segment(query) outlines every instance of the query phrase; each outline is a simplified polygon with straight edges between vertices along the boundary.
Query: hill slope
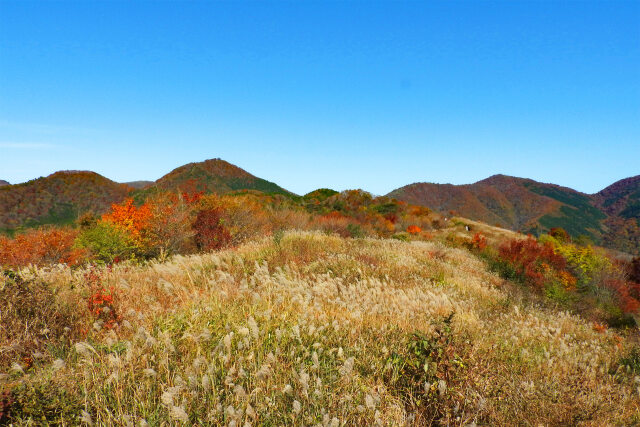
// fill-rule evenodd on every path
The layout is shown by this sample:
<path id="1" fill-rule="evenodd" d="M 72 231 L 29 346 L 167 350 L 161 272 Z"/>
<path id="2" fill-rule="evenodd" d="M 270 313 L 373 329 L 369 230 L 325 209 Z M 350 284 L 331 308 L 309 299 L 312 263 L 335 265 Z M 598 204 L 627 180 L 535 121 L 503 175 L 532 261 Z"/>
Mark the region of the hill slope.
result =
<path id="1" fill-rule="evenodd" d="M 86 305 L 86 296 L 95 290 L 80 273 L 64 268 L 39 271 L 37 281 L 12 287 L 13 279 L 0 273 L 0 296 L 7 295 L 6 319 L 20 332 L 6 338 L 18 341 L 3 355 L 9 384 L 18 403 L 7 420 L 19 426 L 34 423 L 32 418 L 76 426 L 80 418 L 96 425 L 109 425 L 123 419 L 133 425 L 246 425 L 523 425 L 605 425 L 634 425 L 640 407 L 633 375 L 620 363 L 631 343 L 610 330 L 599 330 L 582 318 L 527 300 L 518 290 L 488 271 L 484 263 L 467 251 L 432 242 L 406 242 L 376 239 L 345 239 L 320 233 L 293 232 L 276 242 L 272 237 L 250 242 L 236 249 L 139 265 L 116 265 L 90 271 L 117 296 L 109 307 L 122 316 L 112 328 L 98 324 L 83 333 L 80 329 L 97 320 L 88 310 L 49 316 L 77 301 L 77 306 Z M 28 368 L 17 349 L 31 344 L 24 336 L 38 338 L 40 355 Z M 29 300 L 22 293 L 11 299 L 13 289 L 34 289 L 51 297 Z M 55 345 L 58 335 L 76 345 Z M 21 311 L 26 300 L 35 309 Z M 43 337 L 40 329 L 51 331 Z"/>
<path id="2" fill-rule="evenodd" d="M 232 164 L 220 159 L 212 159 L 201 162 L 190 163 L 177 168 L 157 180 L 155 184 L 158 188 L 165 190 L 200 191 L 211 193 L 223 194 L 241 190 L 256 190 L 266 193 L 273 193 L 289 195 L 293 194 L 272 182 L 259 178 Z"/>
<path id="3" fill-rule="evenodd" d="M 443 212 L 454 211 L 459 215 L 493 224 L 499 224 L 515 230 L 537 233 L 553 227 L 563 227 L 573 236 L 586 235 L 597 241 L 601 239 L 605 229 L 602 222 L 607 216 L 593 204 L 591 196 L 558 185 L 541 183 L 528 179 L 500 175 L 496 175 L 473 184 L 461 185 L 422 183 L 412 184 L 392 191 L 389 196 L 411 203 L 424 205 Z"/>
<path id="4" fill-rule="evenodd" d="M 0 187 L 0 228 L 8 231 L 23 226 L 34 226 L 44 224 L 64 224 L 71 223 L 81 212 L 92 211 L 99 213 L 105 211 L 113 203 L 122 201 L 130 191 L 130 187 L 110 180 L 96 173 L 87 171 L 60 171 L 46 177 L 39 178 L 25 183 Z"/>
<path id="5" fill-rule="evenodd" d="M 131 187 L 135 189 L 141 189 L 145 188 L 154 184 L 154 181 L 138 180 L 140 181 L 134 181 L 122 183 L 124 184 Z"/>
<path id="6" fill-rule="evenodd" d="M 610 216 L 618 216 L 627 219 L 640 219 L 640 175 L 618 181 L 595 194 L 593 197 L 594 203 Z"/>
<path id="7" fill-rule="evenodd" d="M 0 180 L 0 186 L 4 186 L 11 185 L 8 181 L 2 180 Z"/>

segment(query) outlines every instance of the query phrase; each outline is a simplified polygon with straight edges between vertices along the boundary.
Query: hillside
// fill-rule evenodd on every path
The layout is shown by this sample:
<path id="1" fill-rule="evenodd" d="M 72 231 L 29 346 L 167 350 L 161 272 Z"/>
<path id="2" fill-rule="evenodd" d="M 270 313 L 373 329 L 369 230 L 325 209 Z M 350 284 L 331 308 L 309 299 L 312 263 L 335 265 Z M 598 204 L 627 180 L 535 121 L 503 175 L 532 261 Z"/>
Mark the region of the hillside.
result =
<path id="1" fill-rule="evenodd" d="M 4 180 L 0 180 L 0 186 L 4 186 L 11 185 L 10 183 Z"/>
<path id="2" fill-rule="evenodd" d="M 207 193 L 223 194 L 241 190 L 256 190 L 266 193 L 272 193 L 288 195 L 292 194 L 276 184 L 255 176 L 232 164 L 220 159 L 211 159 L 202 162 L 190 163 L 177 168 L 157 180 L 155 186 L 161 190 L 203 191 Z"/>
<path id="3" fill-rule="evenodd" d="M 595 194 L 593 197 L 594 203 L 610 216 L 616 216 L 628 219 L 636 219 L 640 220 L 640 175 L 618 181 Z"/>
<path id="4" fill-rule="evenodd" d="M 82 171 L 61 171 L 48 176 L 40 178 L 24 183 L 0 187 L 0 230 L 10 231 L 19 227 L 29 227 L 44 224 L 67 224 L 73 222 L 79 214 L 88 211 L 99 213 L 106 211 L 112 203 L 120 202 L 126 197 L 130 190 L 128 186 L 114 182 L 94 172 Z"/>
<path id="5" fill-rule="evenodd" d="M 142 189 L 146 187 L 150 186 L 154 184 L 154 181 L 138 180 L 140 181 L 134 181 L 122 183 L 124 184 L 135 189 Z"/>
<path id="6" fill-rule="evenodd" d="M 635 237 L 627 237 L 634 234 L 633 225 L 624 225 L 631 230 L 623 236 L 612 237 L 612 233 L 618 233 L 620 226 L 618 218 L 640 220 L 640 178 L 636 177 L 621 181 L 594 195 L 588 195 L 562 186 L 537 182 L 532 180 L 502 175 L 496 175 L 473 184 L 461 185 L 422 183 L 412 184 L 392 191 L 388 196 L 416 204 L 421 204 L 442 212 L 454 211 L 457 215 L 538 235 L 554 227 L 562 227 L 574 237 L 585 235 L 597 243 L 605 242 L 621 249 L 637 253 L 638 248 L 634 245 Z"/>
<path id="7" fill-rule="evenodd" d="M 542 305 L 486 269 L 485 264 L 467 251 L 438 243 L 372 239 L 345 239 L 323 233 L 290 232 L 280 237 L 255 240 L 233 250 L 175 258 L 169 261 L 77 271 L 62 267 L 21 276 L 0 276 L 0 281 L 21 286 L 0 286 L 6 301 L 4 321 L 25 333 L 12 338 L 13 349 L 28 345 L 38 356 L 10 364 L 4 379 L 14 403 L 7 406 L 9 422 L 21 425 L 48 418 L 62 424 L 201 425 L 471 425 L 634 425 L 640 406 L 632 371 L 621 363 L 631 347 L 625 338 L 579 317 Z M 110 290 L 112 298 L 98 306 L 97 315 L 67 308 L 70 300 L 85 308 L 85 296 L 95 293 L 98 285 Z M 120 317 L 117 323 L 104 323 L 98 316 L 113 312 Z M 16 317 L 23 305 L 31 306 L 41 300 L 27 317 Z M 17 288 L 25 290 L 14 296 L 9 291 Z"/>

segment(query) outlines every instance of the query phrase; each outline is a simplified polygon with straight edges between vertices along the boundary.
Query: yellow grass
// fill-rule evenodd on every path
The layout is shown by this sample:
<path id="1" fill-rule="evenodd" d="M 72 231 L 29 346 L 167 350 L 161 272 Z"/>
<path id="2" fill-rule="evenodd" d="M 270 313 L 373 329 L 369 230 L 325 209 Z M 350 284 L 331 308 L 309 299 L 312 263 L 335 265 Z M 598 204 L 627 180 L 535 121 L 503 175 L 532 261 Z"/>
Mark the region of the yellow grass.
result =
<path id="1" fill-rule="evenodd" d="M 29 370 L 9 369 L 1 381 L 14 387 L 53 385 L 56 390 L 65 390 L 81 407 L 75 418 L 60 416 L 61 424 L 130 425 L 194 424 L 199 425 L 416 425 L 434 423 L 445 425 L 629 425 L 640 421 L 639 379 L 617 365 L 629 344 L 609 330 L 601 334 L 582 318 L 527 302 L 466 250 L 447 247 L 437 242 L 403 242 L 395 240 L 347 239 L 310 232 L 288 232 L 278 243 L 271 238 L 250 242 L 234 250 L 171 259 L 142 266 L 120 265 L 102 272 L 105 284 L 118 288 L 117 310 L 123 317 L 111 331 L 94 324 L 88 336 L 61 353 L 49 352 Z M 428 376 L 421 390 L 406 391 L 389 378 L 391 355 L 405 354 L 412 332 L 420 331 L 433 338 L 441 321 L 453 312 L 452 340 L 459 363 L 447 381 Z M 26 277 L 36 277 L 57 292 L 58 301 L 86 306 L 82 272 L 58 267 L 21 272 Z M 38 424 L 38 420 L 13 414 L 16 424 Z M 421 408 L 409 403 L 412 399 L 425 402 Z"/>

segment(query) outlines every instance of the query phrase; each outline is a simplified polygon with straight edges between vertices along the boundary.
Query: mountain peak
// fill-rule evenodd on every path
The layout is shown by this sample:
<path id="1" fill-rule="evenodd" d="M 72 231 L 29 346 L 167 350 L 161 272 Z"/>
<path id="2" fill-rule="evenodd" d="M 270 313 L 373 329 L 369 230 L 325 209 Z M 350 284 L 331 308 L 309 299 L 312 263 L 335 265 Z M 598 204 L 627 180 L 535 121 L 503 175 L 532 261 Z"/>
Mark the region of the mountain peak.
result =
<path id="1" fill-rule="evenodd" d="M 266 193 L 274 193 L 288 195 L 293 194 L 274 183 L 255 176 L 241 168 L 219 158 L 214 158 L 199 162 L 193 162 L 176 168 L 156 181 L 156 186 L 163 189 L 174 189 L 202 191 L 221 194 L 244 190 L 256 190 Z"/>

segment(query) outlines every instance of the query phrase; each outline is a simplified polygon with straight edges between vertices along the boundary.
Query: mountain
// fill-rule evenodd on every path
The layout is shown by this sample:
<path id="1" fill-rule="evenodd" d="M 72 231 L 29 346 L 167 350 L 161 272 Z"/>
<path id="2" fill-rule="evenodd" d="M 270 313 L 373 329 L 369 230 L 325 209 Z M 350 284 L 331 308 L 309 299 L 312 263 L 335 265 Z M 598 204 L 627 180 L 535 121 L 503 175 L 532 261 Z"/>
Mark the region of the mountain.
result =
<path id="1" fill-rule="evenodd" d="M 165 190 L 198 191 L 221 194 L 244 190 L 256 190 L 266 193 L 272 193 L 288 195 L 293 194 L 272 182 L 259 178 L 232 164 L 218 158 L 195 163 L 190 163 L 177 168 L 157 180 L 155 186 L 160 189 Z"/>
<path id="2" fill-rule="evenodd" d="M 30 227 L 48 224 L 70 224 L 81 214 L 90 210 L 98 214 L 107 210 L 111 204 L 120 202 L 130 194 L 140 201 L 153 190 L 205 191 L 209 193 L 214 192 L 220 194 L 243 190 L 256 190 L 266 193 L 273 193 L 292 196 L 293 194 L 274 183 L 255 176 L 238 167 L 219 159 L 212 159 L 197 163 L 191 163 L 177 168 L 156 181 L 138 181 L 122 184 L 110 180 L 96 173 L 87 171 L 60 171 L 44 178 L 40 178 L 21 184 L 0 186 L 0 232 L 11 232 L 20 227 Z"/>
<path id="3" fill-rule="evenodd" d="M 5 186 L 12 185 L 9 182 L 4 180 L 0 180 L 0 187 Z"/>
<path id="4" fill-rule="evenodd" d="M 135 189 L 141 189 L 145 188 L 154 184 L 154 181 L 138 180 L 140 181 L 136 181 L 126 182 L 124 184 L 129 186 Z"/>
<path id="5" fill-rule="evenodd" d="M 640 175 L 628 178 L 618 181 L 595 194 L 593 197 L 595 204 L 610 216 L 616 216 L 628 219 L 636 219 L 640 218 Z"/>
<path id="6" fill-rule="evenodd" d="M 127 185 L 114 182 L 96 173 L 87 171 L 60 171 L 46 177 L 42 177 L 25 183 L 0 187 L 0 230 L 10 231 L 16 228 L 24 226 L 28 227 L 46 224 L 67 224 L 73 222 L 79 214 L 88 211 L 99 213 L 106 211 L 112 203 L 121 202 L 129 193 L 131 188 Z"/>
<path id="7" fill-rule="evenodd" d="M 462 185 L 423 183 L 416 183 L 391 191 L 388 196 L 414 204 L 420 204 L 442 212 L 453 212 L 457 215 L 530 233 L 539 234 L 553 227 L 562 227 L 575 237 L 583 235 L 598 243 L 607 243 L 612 247 L 635 253 L 639 251 L 637 243 L 640 233 L 635 226 L 640 221 L 640 176 L 619 181 L 596 194 L 590 195 L 559 185 L 542 183 L 529 179 L 500 175 L 496 175 L 472 184 Z"/>

